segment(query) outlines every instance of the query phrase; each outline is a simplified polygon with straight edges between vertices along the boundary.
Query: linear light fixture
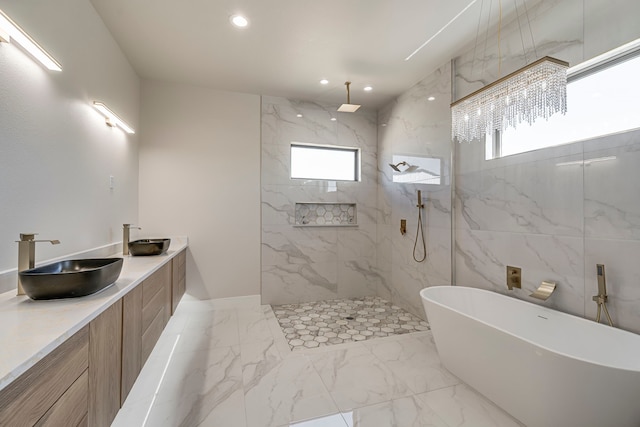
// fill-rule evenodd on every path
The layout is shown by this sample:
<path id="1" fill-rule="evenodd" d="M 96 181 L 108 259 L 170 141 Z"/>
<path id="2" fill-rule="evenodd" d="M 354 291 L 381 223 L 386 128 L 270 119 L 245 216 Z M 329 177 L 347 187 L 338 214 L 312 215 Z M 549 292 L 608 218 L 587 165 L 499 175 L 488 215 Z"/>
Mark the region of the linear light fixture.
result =
<path id="1" fill-rule="evenodd" d="M 134 129 L 125 122 L 116 114 L 111 110 L 102 102 L 94 101 L 93 104 L 95 109 L 99 111 L 102 115 L 103 114 L 106 120 L 106 124 L 111 127 L 117 126 L 129 134 L 133 134 L 135 133 Z"/>
<path id="2" fill-rule="evenodd" d="M 477 0 L 473 0 L 462 10 L 441 28 L 426 41 L 415 50 L 411 54 L 405 58 L 405 61 L 408 61 L 422 49 L 440 34 L 470 8 L 474 4 L 475 4 Z"/>
<path id="3" fill-rule="evenodd" d="M 51 71 L 62 71 L 62 66 L 45 50 L 24 30 L 0 9 L 0 41 L 9 42 L 13 41 L 17 43 L 44 66 Z"/>

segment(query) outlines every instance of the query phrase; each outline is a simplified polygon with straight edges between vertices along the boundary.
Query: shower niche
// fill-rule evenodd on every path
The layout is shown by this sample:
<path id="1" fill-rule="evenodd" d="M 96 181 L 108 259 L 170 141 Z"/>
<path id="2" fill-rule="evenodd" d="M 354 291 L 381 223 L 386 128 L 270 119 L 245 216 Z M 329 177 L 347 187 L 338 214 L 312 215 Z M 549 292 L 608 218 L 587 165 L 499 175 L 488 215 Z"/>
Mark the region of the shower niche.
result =
<path id="1" fill-rule="evenodd" d="M 352 227 L 357 226 L 357 207 L 355 203 L 295 203 L 295 227 Z"/>

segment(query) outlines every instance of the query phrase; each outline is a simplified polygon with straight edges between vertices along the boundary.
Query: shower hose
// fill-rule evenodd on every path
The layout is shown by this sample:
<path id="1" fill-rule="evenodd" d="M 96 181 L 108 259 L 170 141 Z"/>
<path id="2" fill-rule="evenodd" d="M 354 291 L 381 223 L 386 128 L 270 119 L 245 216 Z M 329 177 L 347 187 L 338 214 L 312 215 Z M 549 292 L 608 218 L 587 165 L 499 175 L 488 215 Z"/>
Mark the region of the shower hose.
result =
<path id="1" fill-rule="evenodd" d="M 413 251 L 413 257 L 416 262 L 422 262 L 426 259 L 427 255 L 426 248 L 426 244 L 424 236 L 424 230 L 422 224 L 422 210 L 423 208 L 419 203 L 418 208 L 418 223 L 416 232 L 416 236 Z M 421 238 L 422 242 L 423 255 L 422 258 L 418 259 L 416 252 L 417 247 L 419 238 Z"/>

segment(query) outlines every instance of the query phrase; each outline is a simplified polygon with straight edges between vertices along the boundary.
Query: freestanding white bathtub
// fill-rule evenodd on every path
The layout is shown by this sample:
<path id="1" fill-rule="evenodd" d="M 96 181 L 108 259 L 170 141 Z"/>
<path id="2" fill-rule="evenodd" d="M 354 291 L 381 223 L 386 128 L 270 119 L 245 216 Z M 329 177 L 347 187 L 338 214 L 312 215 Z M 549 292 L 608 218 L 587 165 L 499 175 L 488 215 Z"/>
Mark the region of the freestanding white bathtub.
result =
<path id="1" fill-rule="evenodd" d="M 640 335 L 607 326 L 486 290 L 454 286 L 424 288 L 420 293 L 442 363 L 447 369 L 529 427 L 640 427 Z"/>

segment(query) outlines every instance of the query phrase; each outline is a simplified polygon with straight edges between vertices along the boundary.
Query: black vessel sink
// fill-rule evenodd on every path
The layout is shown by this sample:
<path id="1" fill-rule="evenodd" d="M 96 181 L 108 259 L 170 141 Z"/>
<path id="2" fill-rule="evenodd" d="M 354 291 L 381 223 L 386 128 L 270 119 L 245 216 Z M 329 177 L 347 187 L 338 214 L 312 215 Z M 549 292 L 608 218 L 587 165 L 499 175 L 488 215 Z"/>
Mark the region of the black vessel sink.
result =
<path id="1" fill-rule="evenodd" d="M 97 258 L 93 259 L 64 260 L 44 266 L 18 272 L 25 292 L 32 299 L 36 300 L 66 298 L 86 296 L 97 292 L 113 284 L 119 277 L 123 263 L 123 258 Z"/>
<path id="2" fill-rule="evenodd" d="M 160 255 L 166 253 L 170 245 L 171 239 L 165 238 L 160 239 L 145 239 L 137 240 L 133 241 L 128 244 L 129 249 L 129 253 L 134 256 L 143 256 Z"/>

